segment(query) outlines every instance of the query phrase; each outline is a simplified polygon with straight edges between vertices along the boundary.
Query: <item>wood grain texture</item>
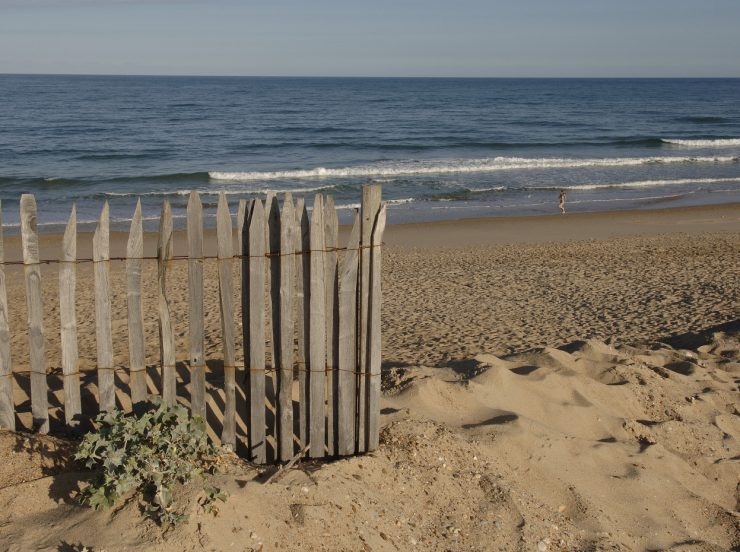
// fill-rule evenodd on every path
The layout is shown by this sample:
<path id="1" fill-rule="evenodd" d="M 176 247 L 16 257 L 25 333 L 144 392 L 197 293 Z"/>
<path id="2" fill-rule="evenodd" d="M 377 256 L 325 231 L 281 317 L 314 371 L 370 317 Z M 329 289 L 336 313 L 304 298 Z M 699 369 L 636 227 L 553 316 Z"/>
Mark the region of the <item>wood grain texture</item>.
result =
<path id="1" fill-rule="evenodd" d="M 203 214 L 202 203 L 198 193 L 194 191 L 190 194 L 187 206 L 188 275 L 189 303 L 189 324 L 191 404 L 192 414 L 199 416 L 205 420 L 206 414 L 205 345 L 204 314 L 203 269 Z"/>
<path id="2" fill-rule="evenodd" d="M 248 311 L 249 333 L 249 342 L 248 357 L 245 362 L 249 372 L 249 388 L 248 397 L 249 407 L 248 438 L 251 460 L 257 463 L 264 463 L 266 459 L 265 426 L 265 256 L 265 213 L 261 200 L 255 200 L 249 212 L 249 239 L 244 242 L 249 263 L 249 307 Z"/>
<path id="3" fill-rule="evenodd" d="M 366 410 L 367 406 L 368 342 L 369 310 L 370 278 L 370 247 L 374 225 L 380 208 L 381 194 L 381 185 L 370 185 L 362 187 L 361 215 L 360 288 L 358 336 L 359 344 L 359 371 L 365 374 L 360 377 L 359 385 L 358 442 L 358 452 L 365 452 L 367 447 L 367 438 L 366 434 L 367 422 Z"/>
<path id="4" fill-rule="evenodd" d="M 160 346 L 162 374 L 162 394 L 163 402 L 168 405 L 174 405 L 176 401 L 176 363 L 174 331 L 172 325 L 170 308 L 167 293 L 167 274 L 174 250 L 171 208 L 169 202 L 165 200 L 162 207 L 160 217 L 158 246 L 157 250 L 158 264 L 158 307 Z"/>
<path id="5" fill-rule="evenodd" d="M 31 395 L 33 426 L 41 433 L 47 433 L 49 429 L 48 404 L 46 373 L 46 360 L 43 321 L 43 310 L 41 286 L 41 273 L 39 263 L 39 248 L 37 230 L 37 211 L 35 197 L 30 194 L 22 194 L 20 202 L 20 209 L 23 255 L 27 305 L 31 372 Z"/>
<path id="6" fill-rule="evenodd" d="M 280 461 L 286 462 L 291 460 L 294 454 L 293 437 L 293 406 L 292 401 L 294 346 L 294 307 L 295 285 L 294 276 L 295 256 L 294 251 L 295 215 L 291 193 L 286 193 L 280 215 L 281 221 L 280 246 L 280 288 L 279 293 L 280 315 L 280 367 L 278 383 L 278 402 L 277 406 L 278 414 L 278 457 Z"/>
<path id="7" fill-rule="evenodd" d="M 337 269 L 338 255 L 336 249 L 338 245 L 338 219 L 334 203 L 333 196 L 327 194 L 324 206 L 325 251 L 325 298 L 327 371 L 326 376 L 326 401 L 327 405 L 326 414 L 327 418 L 326 429 L 327 455 L 333 457 L 336 453 L 337 443 L 336 445 L 338 419 L 337 414 L 337 398 L 336 389 L 338 377 L 337 371 L 339 350 L 338 330 L 339 318 L 338 311 L 339 307 Z"/>
<path id="8" fill-rule="evenodd" d="M 308 214 L 303 197 L 297 200 L 295 215 L 296 219 L 295 236 L 296 264 L 296 295 L 295 299 L 296 309 L 296 332 L 297 350 L 296 363 L 298 367 L 299 396 L 298 403 L 299 429 L 299 449 L 308 444 L 308 413 L 307 406 L 309 402 L 307 380 L 307 374 L 309 354 L 309 342 L 310 278 L 310 227 Z"/>
<path id="9" fill-rule="evenodd" d="M 78 368 L 78 351 L 76 309 L 76 269 L 77 247 L 77 233 L 76 206 L 73 205 L 63 236 L 60 258 L 59 279 L 60 331 L 63 375 L 65 420 L 68 427 L 74 428 L 78 426 L 81 412 L 80 383 Z"/>
<path id="10" fill-rule="evenodd" d="M 359 213 L 355 211 L 351 230 L 347 245 L 347 249 L 341 260 L 340 271 L 339 302 L 339 348 L 338 371 L 338 454 L 343 455 L 354 454 L 356 447 L 356 421 L 357 407 L 356 403 L 358 379 L 357 373 L 357 295 L 360 228 Z"/>
<path id="11" fill-rule="evenodd" d="M 226 196 L 222 191 L 219 195 L 217 214 L 218 269 L 219 277 L 219 292 L 224 361 L 224 381 L 225 403 L 223 429 L 221 438 L 222 444 L 234 449 L 236 444 L 236 434 L 235 349 L 235 336 L 232 286 L 233 282 L 232 278 L 233 256 L 234 252 L 232 219 Z"/>
<path id="12" fill-rule="evenodd" d="M 381 390 L 381 307 L 382 303 L 381 282 L 381 246 L 386 224 L 386 208 L 383 204 L 378 213 L 371 239 L 372 248 L 370 258 L 370 283 L 368 339 L 368 362 L 369 370 L 367 386 L 367 450 L 372 451 L 378 448 L 379 442 L 380 400 Z"/>
<path id="13" fill-rule="evenodd" d="M 4 247 L 1 202 L 0 205 L 0 429 L 15 430 L 15 422 L 13 392 L 13 382 L 10 341 L 10 329 L 8 319 L 8 307 L 4 258 Z"/>
<path id="14" fill-rule="evenodd" d="M 325 302 L 325 265 L 324 261 L 325 237 L 323 201 L 322 194 L 316 194 L 311 218 L 310 239 L 310 329 L 309 333 L 310 351 L 309 377 L 310 397 L 309 403 L 310 429 L 309 440 L 310 445 L 309 457 L 318 458 L 325 456 L 325 381 L 326 377 Z"/>
<path id="15" fill-rule="evenodd" d="M 127 303 L 128 325 L 128 337 L 130 372 L 130 387 L 132 406 L 137 409 L 147 401 L 147 379 L 145 357 L 145 343 L 142 298 L 143 230 L 141 208 L 141 201 L 138 200 L 130 226 L 129 235 L 127 242 L 126 258 Z"/>
<path id="16" fill-rule="evenodd" d="M 103 206 L 93 238 L 96 336 L 99 402 L 101 411 L 110 411 L 116 407 L 115 396 L 115 377 L 113 369 L 113 349 L 111 315 L 110 280 L 109 206 L 107 200 Z"/>

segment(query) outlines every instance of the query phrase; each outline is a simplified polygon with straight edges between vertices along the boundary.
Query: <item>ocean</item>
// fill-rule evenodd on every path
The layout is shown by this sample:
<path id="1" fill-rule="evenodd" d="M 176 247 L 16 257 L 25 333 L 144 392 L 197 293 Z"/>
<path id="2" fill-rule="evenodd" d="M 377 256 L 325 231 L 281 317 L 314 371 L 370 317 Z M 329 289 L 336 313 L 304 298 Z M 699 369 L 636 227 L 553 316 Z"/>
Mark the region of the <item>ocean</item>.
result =
<path id="1" fill-rule="evenodd" d="M 44 231 L 61 230 L 74 202 L 82 228 L 92 228 L 105 199 L 110 202 L 113 230 L 126 230 L 138 197 L 142 200 L 147 229 L 155 229 L 163 199 L 171 201 L 176 225 L 182 227 L 189 190 L 201 191 L 208 223 L 213 226 L 218 193 L 225 190 L 235 212 L 238 199 L 262 197 L 270 190 L 308 196 L 320 192 L 333 195 L 345 221 L 359 201 L 362 184 L 381 183 L 391 223 L 482 216 L 502 216 L 558 213 L 558 190 L 567 191 L 566 209 L 571 212 L 687 206 L 740 202 L 740 79 L 497 79 L 54 76 L 0 75 L 0 192 L 5 233 L 17 232 L 20 193 L 36 194 L 39 224 Z"/>

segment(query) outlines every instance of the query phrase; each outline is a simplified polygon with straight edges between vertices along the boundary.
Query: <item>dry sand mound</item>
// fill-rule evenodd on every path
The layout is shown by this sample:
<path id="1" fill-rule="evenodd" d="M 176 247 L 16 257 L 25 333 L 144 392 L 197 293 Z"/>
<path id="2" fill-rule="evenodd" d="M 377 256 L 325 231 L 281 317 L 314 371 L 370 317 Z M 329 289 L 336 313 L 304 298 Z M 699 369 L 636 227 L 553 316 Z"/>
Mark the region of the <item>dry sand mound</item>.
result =
<path id="1" fill-rule="evenodd" d="M 613 346 L 594 340 L 575 342 L 560 348 L 543 348 L 499 358 L 488 354 L 440 368 L 408 366 L 385 371 L 382 446 L 371 455 L 323 464 L 304 464 L 276 483 L 264 484 L 266 474 L 233 458 L 218 483 L 231 494 L 216 518 L 197 507 L 197 488 L 182 493 L 191 515 L 188 523 L 165 534 L 150 522 L 142 522 L 135 502 L 116 511 L 94 512 L 76 505 L 71 496 L 83 474 L 69 461 L 70 445 L 60 440 L 0 432 L 0 550 L 12 550 L 194 550 L 662 550 L 701 551 L 738 549 L 740 542 L 737 508 L 740 449 L 738 386 L 740 379 L 740 336 L 735 323 L 726 332 L 634 346 Z"/>

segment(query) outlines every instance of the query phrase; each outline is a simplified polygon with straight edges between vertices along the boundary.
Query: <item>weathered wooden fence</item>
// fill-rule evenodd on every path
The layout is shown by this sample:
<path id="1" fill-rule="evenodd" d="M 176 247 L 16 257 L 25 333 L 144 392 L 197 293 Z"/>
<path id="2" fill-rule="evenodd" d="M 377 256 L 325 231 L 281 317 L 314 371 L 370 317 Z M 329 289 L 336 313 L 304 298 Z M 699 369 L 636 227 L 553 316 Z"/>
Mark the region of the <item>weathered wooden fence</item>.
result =
<path id="1" fill-rule="evenodd" d="M 131 222 L 125 257 L 111 259 L 108 203 L 104 204 L 93 238 L 93 259 L 78 259 L 76 211 L 73 207 L 64 232 L 59 260 L 40 259 L 35 197 L 23 194 L 20 203 L 23 262 L 27 305 L 30 370 L 30 399 L 34 430 L 49 432 L 48 360 L 45 350 L 41 264 L 59 263 L 59 301 L 64 427 L 74 429 L 93 418 L 99 410 L 141 408 L 155 392 L 169 405 L 179 401 L 206 420 L 209 389 L 204 341 L 204 261 L 217 262 L 223 365 L 223 407 L 219 413 L 220 443 L 244 451 L 254 462 L 287 461 L 304 448 L 312 458 L 362 453 L 378 447 L 381 350 L 381 246 L 386 217 L 379 186 L 363 187 L 361 213 L 355 211 L 345 247 L 339 247 L 337 214 L 331 196 L 316 195 L 310 210 L 300 197 L 295 204 L 289 192 L 280 206 L 276 196 L 239 202 L 235 251 L 232 216 L 225 194 L 220 194 L 217 210 L 217 256 L 204 256 L 203 209 L 198 193 L 191 193 L 187 207 L 187 256 L 175 257 L 171 207 L 166 200 L 162 206 L 156 257 L 145 257 L 141 207 L 138 203 Z M 76 287 L 76 268 L 82 262 L 93 262 L 97 389 L 95 411 L 82 411 L 76 299 L 87 290 Z M 16 429 L 15 376 L 11 359 L 6 274 L 0 211 L 0 428 Z M 188 358 L 186 380 L 178 382 L 172 308 L 166 280 L 175 259 L 188 262 Z M 157 263 L 157 309 L 160 361 L 155 370 L 159 383 L 152 383 L 145 360 L 144 311 L 142 307 L 143 263 L 149 259 Z M 112 260 L 125 262 L 128 338 L 128 366 L 114 366 L 110 275 Z M 244 363 L 237 365 L 233 269 L 240 273 Z M 128 384 L 122 389 L 115 372 L 123 371 Z M 188 390 L 179 397 L 178 389 Z"/>

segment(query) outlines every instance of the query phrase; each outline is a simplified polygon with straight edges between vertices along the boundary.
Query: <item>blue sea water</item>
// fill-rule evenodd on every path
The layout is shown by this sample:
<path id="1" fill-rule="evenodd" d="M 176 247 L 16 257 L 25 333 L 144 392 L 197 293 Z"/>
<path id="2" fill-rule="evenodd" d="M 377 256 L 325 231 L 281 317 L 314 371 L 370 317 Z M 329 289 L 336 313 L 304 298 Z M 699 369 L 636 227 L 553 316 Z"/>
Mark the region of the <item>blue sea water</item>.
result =
<path id="1" fill-rule="evenodd" d="M 114 229 L 126 229 L 137 198 L 141 198 L 149 228 L 154 228 L 163 198 L 172 203 L 176 224 L 181 224 L 189 190 L 201 190 L 208 214 L 214 216 L 218 192 L 226 191 L 234 209 L 239 198 L 263 197 L 268 190 L 310 195 L 318 191 L 332 194 L 345 214 L 358 203 L 362 184 L 383 183 L 383 198 L 389 201 L 389 222 L 469 217 L 556 213 L 558 190 L 565 188 L 570 212 L 740 202 L 740 79 L 443 79 L 49 76 L 0 75 L 0 192 L 6 233 L 18 225 L 18 196 L 26 191 L 37 195 L 40 225 L 60 229 L 75 201 L 82 223 L 93 223 L 105 199 L 110 202 Z"/>

